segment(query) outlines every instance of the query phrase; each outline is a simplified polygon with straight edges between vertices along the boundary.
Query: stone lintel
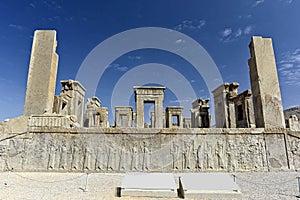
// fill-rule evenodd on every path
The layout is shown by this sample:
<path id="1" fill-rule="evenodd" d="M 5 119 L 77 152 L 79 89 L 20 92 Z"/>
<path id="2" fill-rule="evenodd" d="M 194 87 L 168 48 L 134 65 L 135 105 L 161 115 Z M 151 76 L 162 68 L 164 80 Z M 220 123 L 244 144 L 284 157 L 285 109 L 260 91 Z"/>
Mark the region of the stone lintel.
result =
<path id="1" fill-rule="evenodd" d="M 69 90 L 79 91 L 78 92 L 82 95 L 84 95 L 86 91 L 86 90 L 82 84 L 78 81 L 72 80 L 61 80 L 60 82 L 62 86 L 62 92 L 64 92 L 69 91 L 67 90 L 66 90 L 64 86 L 67 85 L 68 85 L 68 87 L 70 86 Z M 97 96 L 96 98 L 98 99 Z M 95 98 L 94 96 L 93 98 Z"/>

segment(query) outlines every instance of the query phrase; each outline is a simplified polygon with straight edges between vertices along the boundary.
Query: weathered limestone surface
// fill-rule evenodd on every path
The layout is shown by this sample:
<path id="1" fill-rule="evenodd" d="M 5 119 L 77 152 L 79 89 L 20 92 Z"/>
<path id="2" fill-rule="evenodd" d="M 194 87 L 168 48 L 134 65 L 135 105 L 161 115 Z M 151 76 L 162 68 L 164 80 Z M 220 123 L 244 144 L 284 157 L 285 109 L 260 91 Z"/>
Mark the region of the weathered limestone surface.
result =
<path id="1" fill-rule="evenodd" d="M 163 109 L 164 93 L 165 87 L 151 86 L 136 86 L 134 87 L 136 106 L 136 127 L 139 128 L 144 128 L 145 124 L 144 123 L 144 103 L 154 103 L 154 127 L 152 128 L 163 128 Z"/>
<path id="2" fill-rule="evenodd" d="M 287 122 L 287 127 L 294 131 L 300 131 L 300 122 L 297 116 L 296 115 L 292 115 L 292 117 L 291 115 Z"/>
<path id="3" fill-rule="evenodd" d="M 300 170 L 300 132 L 290 131 L 286 129 L 259 129 L 255 128 L 249 129 L 220 129 L 216 128 L 198 129 L 172 129 L 106 128 L 79 128 L 71 117 L 50 115 L 52 116 L 33 116 L 28 119 L 27 130 L 18 133 L 10 131 L 7 122 L 1 123 L 0 160 L 0 170 L 29 171 L 81 171 L 85 170 L 102 172 L 117 171 L 158 171 L 163 172 L 226 171 L 252 171 L 285 170 Z"/>
<path id="4" fill-rule="evenodd" d="M 58 64 L 58 56 L 56 52 L 57 41 L 56 40 L 56 31 L 52 30 L 43 31 L 39 30 L 34 32 L 34 37 L 32 47 L 28 77 L 26 93 L 24 109 L 24 115 L 28 116 L 32 114 L 42 114 L 46 112 L 51 113 L 53 105 L 55 91 L 56 79 Z"/>
<path id="5" fill-rule="evenodd" d="M 283 112 L 282 101 L 280 91 L 278 78 L 275 59 L 273 47 L 271 38 L 263 38 L 258 36 L 254 36 L 249 46 L 251 55 L 251 57 L 248 62 L 249 63 L 250 73 L 251 86 L 253 94 L 254 108 L 256 127 L 260 127 L 271 128 L 269 127 L 285 128 L 285 122 Z"/>

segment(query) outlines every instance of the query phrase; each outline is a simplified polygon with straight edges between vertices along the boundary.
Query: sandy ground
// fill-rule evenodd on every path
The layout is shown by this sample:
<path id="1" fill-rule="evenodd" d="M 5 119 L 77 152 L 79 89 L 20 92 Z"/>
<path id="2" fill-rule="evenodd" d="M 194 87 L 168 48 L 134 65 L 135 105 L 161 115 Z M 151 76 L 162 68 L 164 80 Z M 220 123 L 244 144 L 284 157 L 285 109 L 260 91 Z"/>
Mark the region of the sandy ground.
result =
<path id="1" fill-rule="evenodd" d="M 154 198 L 133 198 L 117 197 L 117 187 L 121 186 L 122 179 L 125 174 L 117 173 L 118 174 L 108 173 L 93 173 L 88 175 L 88 184 L 86 187 L 86 179 L 87 175 L 83 173 L 44 173 L 4 172 L 0 174 L 0 199 L 51 199 L 156 199 Z M 299 193 L 298 182 L 296 178 L 300 173 L 288 172 L 276 172 L 262 173 L 255 172 L 253 173 L 236 173 L 236 181 L 241 189 L 242 195 L 242 199 L 264 199 L 297 199 L 296 197 Z M 175 178 L 178 179 L 179 174 L 175 174 Z"/>

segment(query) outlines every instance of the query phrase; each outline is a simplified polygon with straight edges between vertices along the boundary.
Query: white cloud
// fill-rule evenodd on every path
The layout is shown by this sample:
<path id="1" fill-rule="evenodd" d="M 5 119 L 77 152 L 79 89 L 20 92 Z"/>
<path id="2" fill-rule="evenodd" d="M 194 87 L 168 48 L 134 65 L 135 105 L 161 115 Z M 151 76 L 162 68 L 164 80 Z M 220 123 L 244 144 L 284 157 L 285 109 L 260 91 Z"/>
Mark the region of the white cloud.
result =
<path id="1" fill-rule="evenodd" d="M 175 41 L 176 44 L 185 43 L 185 40 L 181 39 L 179 39 Z"/>
<path id="2" fill-rule="evenodd" d="M 179 24 L 174 27 L 174 30 L 180 31 L 185 30 L 198 30 L 202 28 L 204 25 L 205 27 L 206 21 L 204 20 L 185 20 L 183 21 Z"/>
<path id="3" fill-rule="evenodd" d="M 253 30 L 253 26 L 252 26 L 248 25 L 250 26 L 246 26 L 244 30 L 244 34 L 246 35 L 251 34 L 249 33 Z"/>
<path id="4" fill-rule="evenodd" d="M 124 66 L 122 66 L 119 64 L 112 64 L 108 67 L 111 68 L 112 68 L 117 71 L 122 72 L 128 71 L 128 67 Z"/>
<path id="5" fill-rule="evenodd" d="M 142 56 L 128 56 L 128 59 L 133 60 L 141 60 L 142 58 Z"/>
<path id="6" fill-rule="evenodd" d="M 242 31 L 240 27 L 236 32 L 235 35 L 235 37 L 240 37 L 241 36 L 243 32 Z"/>
<path id="7" fill-rule="evenodd" d="M 223 30 L 222 35 L 223 37 L 227 37 L 231 35 L 232 33 L 232 29 L 230 28 L 225 28 L 227 29 Z"/>
<path id="8" fill-rule="evenodd" d="M 252 6 L 252 7 L 256 7 L 260 4 L 264 3 L 266 1 L 264 0 L 256 0 Z"/>
<path id="9" fill-rule="evenodd" d="M 289 85 L 298 86 L 300 87 L 300 49 L 296 49 L 292 52 L 287 52 L 282 55 L 282 58 L 280 62 L 279 63 L 279 73 L 283 80 L 285 84 Z"/>
<path id="10" fill-rule="evenodd" d="M 12 28 L 19 30 L 23 30 L 25 28 L 23 26 L 15 24 L 10 24 L 8 25 L 11 29 Z"/>
<path id="11" fill-rule="evenodd" d="M 234 30 L 231 28 L 225 28 L 225 29 L 221 31 L 221 39 L 219 39 L 223 42 L 230 42 L 235 41 L 241 37 L 245 35 L 246 35 L 250 34 L 254 27 L 249 25 L 244 28 L 241 27 Z"/>
<path id="12" fill-rule="evenodd" d="M 29 6 L 33 8 L 37 8 L 36 7 L 34 3 L 30 3 Z"/>
<path id="13" fill-rule="evenodd" d="M 290 4 L 295 0 L 280 0 L 282 2 L 284 2 Z"/>

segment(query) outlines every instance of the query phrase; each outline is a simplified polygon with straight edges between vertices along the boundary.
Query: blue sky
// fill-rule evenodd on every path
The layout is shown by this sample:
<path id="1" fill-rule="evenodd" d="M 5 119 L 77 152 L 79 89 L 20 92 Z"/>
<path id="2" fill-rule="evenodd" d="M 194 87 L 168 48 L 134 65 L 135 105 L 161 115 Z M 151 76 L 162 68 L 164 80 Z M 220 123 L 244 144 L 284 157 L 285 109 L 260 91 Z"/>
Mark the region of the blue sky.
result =
<path id="1" fill-rule="evenodd" d="M 216 64 L 225 82 L 240 82 L 240 92 L 250 88 L 247 60 L 250 56 L 248 46 L 252 35 L 259 35 L 273 38 L 284 108 L 299 105 L 300 93 L 300 28 L 299 24 L 300 14 L 300 0 L 237 0 L 221 1 L 213 0 L 209 1 L 193 0 L 186 1 L 180 0 L 159 0 L 101 1 L 30 0 L 32 1 L 1 0 L 0 7 L 0 64 L 1 68 L 0 79 L 0 121 L 22 115 L 25 96 L 27 76 L 33 33 L 35 29 L 53 29 L 57 30 L 59 65 L 57 80 L 74 79 L 82 63 L 89 53 L 99 44 L 115 34 L 131 29 L 143 27 L 158 27 L 176 30 L 192 38 L 204 47 Z M 160 63 L 172 67 L 188 80 L 198 97 L 209 98 L 210 94 L 203 79 L 187 61 L 169 52 L 156 49 L 143 49 L 130 52 L 116 59 L 104 73 L 99 83 L 96 94 L 101 100 L 103 106 L 110 107 L 112 90 L 118 80 L 125 74 L 135 67 L 147 63 Z M 165 105 L 177 105 L 186 99 L 177 99 L 174 91 L 167 89 L 166 94 Z M 60 93 L 61 87 L 57 81 L 56 95 Z M 133 105 L 133 97 L 128 104 Z M 109 121 L 113 122 L 112 112 Z"/>

